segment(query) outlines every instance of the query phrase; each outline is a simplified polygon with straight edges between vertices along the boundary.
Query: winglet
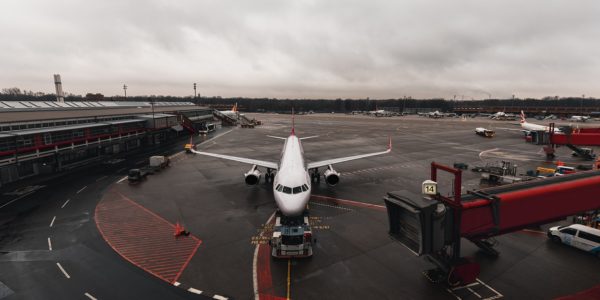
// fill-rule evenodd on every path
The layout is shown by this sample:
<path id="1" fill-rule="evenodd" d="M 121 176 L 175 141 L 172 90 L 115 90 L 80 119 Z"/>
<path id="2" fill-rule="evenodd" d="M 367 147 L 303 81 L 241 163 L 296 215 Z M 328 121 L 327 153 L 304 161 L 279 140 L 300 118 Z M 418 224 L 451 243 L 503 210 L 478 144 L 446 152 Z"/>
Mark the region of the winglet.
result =
<path id="1" fill-rule="evenodd" d="M 232 112 L 238 112 L 238 106 L 237 101 L 234 106 L 232 108 Z"/>
<path id="2" fill-rule="evenodd" d="M 292 106 L 292 124 L 291 135 L 295 135 L 295 124 L 294 113 L 294 109 Z"/>
<path id="3" fill-rule="evenodd" d="M 392 149 L 392 141 L 391 136 L 389 136 L 388 151 L 391 151 Z"/>

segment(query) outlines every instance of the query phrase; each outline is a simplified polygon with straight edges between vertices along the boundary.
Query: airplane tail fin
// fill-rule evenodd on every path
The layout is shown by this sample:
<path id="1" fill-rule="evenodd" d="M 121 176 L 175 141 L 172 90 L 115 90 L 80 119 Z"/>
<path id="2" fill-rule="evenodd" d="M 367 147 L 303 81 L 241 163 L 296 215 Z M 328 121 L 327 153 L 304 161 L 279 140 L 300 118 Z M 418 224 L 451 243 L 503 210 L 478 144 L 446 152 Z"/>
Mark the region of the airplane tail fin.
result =
<path id="1" fill-rule="evenodd" d="M 232 112 L 238 112 L 238 106 L 237 101 L 234 106 L 232 108 Z"/>
<path id="2" fill-rule="evenodd" d="M 524 111 L 523 113 L 523 110 L 521 110 L 520 117 L 521 118 L 520 123 L 526 123 Z"/>

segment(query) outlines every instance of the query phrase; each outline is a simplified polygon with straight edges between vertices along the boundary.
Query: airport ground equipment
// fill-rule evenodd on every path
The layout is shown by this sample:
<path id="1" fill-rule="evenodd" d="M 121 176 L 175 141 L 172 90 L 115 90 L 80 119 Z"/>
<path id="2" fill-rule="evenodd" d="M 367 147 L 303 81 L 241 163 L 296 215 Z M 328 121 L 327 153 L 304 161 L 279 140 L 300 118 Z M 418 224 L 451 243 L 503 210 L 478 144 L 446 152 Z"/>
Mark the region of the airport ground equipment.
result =
<path id="1" fill-rule="evenodd" d="M 523 229 L 530 226 L 543 224 L 563 219 L 568 216 L 600 208 L 598 197 L 600 193 L 600 170 L 589 171 L 479 190 L 469 191 L 463 195 L 461 191 L 462 171 L 432 162 L 430 185 L 436 182 L 439 170 L 451 173 L 454 177 L 454 197 L 443 196 L 437 189 L 423 189 L 423 191 L 435 191 L 434 195 L 416 195 L 406 191 L 390 192 L 384 198 L 388 213 L 390 236 L 398 241 L 419 256 L 423 256 L 435 265 L 435 269 L 424 272 L 434 282 L 446 282 L 452 286 L 470 284 L 479 275 L 479 264 L 461 256 L 461 238 L 468 239 L 489 255 L 500 255 L 494 248 L 493 237 Z"/>
<path id="2" fill-rule="evenodd" d="M 468 164 L 464 163 L 454 163 L 453 166 L 454 168 L 459 169 L 465 170 L 468 169 Z"/>
<path id="3" fill-rule="evenodd" d="M 130 169 L 127 177 L 128 181 L 132 183 L 141 181 L 147 177 L 147 175 L 152 174 L 152 169 L 148 167 L 143 168 L 135 169 Z"/>
<path id="4" fill-rule="evenodd" d="M 292 258 L 310 257 L 313 253 L 313 242 L 312 233 L 309 221 L 308 209 L 302 216 L 289 217 L 277 212 L 272 236 L 269 242 L 272 256 L 276 258 Z"/>
<path id="5" fill-rule="evenodd" d="M 573 150 L 573 155 L 589 160 L 594 160 L 596 156 L 591 148 L 584 148 L 580 146 L 600 146 L 600 128 L 583 128 L 561 127 L 562 133 L 554 133 L 555 123 L 550 123 L 548 132 L 541 132 L 537 135 L 547 135 L 547 142 L 544 143 L 549 145 L 549 147 L 545 147 L 544 149 L 548 158 L 554 158 L 554 148 L 557 146 L 564 145 Z"/>
<path id="6" fill-rule="evenodd" d="M 475 129 L 475 133 L 478 135 L 485 137 L 490 137 L 490 138 L 494 136 L 495 134 L 496 133 L 492 130 L 489 130 L 485 128 L 479 127 Z"/>
<path id="7" fill-rule="evenodd" d="M 164 156 L 151 156 L 149 160 L 149 167 L 155 171 L 159 171 L 169 166 L 170 164 L 170 160 L 168 157 Z"/>

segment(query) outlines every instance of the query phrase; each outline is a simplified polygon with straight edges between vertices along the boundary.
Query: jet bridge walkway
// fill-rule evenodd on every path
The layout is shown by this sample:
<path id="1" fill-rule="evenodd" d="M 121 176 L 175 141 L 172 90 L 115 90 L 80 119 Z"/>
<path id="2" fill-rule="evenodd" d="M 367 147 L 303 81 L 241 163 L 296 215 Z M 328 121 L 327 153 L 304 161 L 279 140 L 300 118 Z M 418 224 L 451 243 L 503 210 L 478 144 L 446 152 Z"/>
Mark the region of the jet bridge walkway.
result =
<path id="1" fill-rule="evenodd" d="M 390 235 L 418 255 L 423 255 L 438 267 L 425 273 L 428 278 L 435 282 L 445 281 L 452 285 L 465 285 L 475 281 L 479 272 L 479 265 L 461 256 L 460 238 L 467 238 L 489 255 L 500 255 L 487 239 L 496 236 L 516 231 L 527 227 L 556 221 L 575 214 L 600 208 L 598 197 L 600 193 L 600 170 L 590 171 L 496 187 L 461 193 L 461 171 L 432 162 L 431 167 L 431 180 L 436 182 L 438 169 L 454 174 L 454 197 L 445 197 L 438 193 L 432 196 L 417 195 L 406 191 L 390 192 L 384 199 L 388 212 Z"/>
<path id="2" fill-rule="evenodd" d="M 218 119 L 221 120 L 223 126 L 224 125 L 231 126 L 235 126 L 238 124 L 238 120 L 237 119 L 227 115 L 217 110 L 213 110 L 213 116 Z"/>
<path id="3" fill-rule="evenodd" d="M 562 128 L 563 133 L 554 133 L 555 124 L 551 123 L 549 127 L 549 131 L 544 134 L 548 134 L 548 143 L 552 146 L 546 150 L 547 155 L 551 157 L 554 149 L 558 145 L 564 145 L 574 151 L 578 156 L 592 161 L 595 157 L 592 153 L 578 146 L 600 146 L 600 128 L 574 128 L 570 127 Z"/>

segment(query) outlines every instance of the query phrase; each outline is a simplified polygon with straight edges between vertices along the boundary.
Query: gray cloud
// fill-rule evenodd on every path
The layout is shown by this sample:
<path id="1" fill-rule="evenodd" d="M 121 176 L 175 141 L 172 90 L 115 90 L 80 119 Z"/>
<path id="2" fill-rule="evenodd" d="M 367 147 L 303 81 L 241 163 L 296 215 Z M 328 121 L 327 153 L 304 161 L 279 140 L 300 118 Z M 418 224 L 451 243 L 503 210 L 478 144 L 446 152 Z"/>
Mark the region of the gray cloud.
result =
<path id="1" fill-rule="evenodd" d="M 156 94 L 190 95 L 192 82 L 197 82 L 203 95 L 309 98 L 365 97 L 380 98 L 410 96 L 451 98 L 454 94 L 464 98 L 507 97 L 513 94 L 522 97 L 585 95 L 600 97 L 600 88 L 596 82 L 600 75 L 600 3 L 593 1 L 536 0 L 532 1 L 366 1 L 348 0 L 326 1 L 170 1 L 164 0 L 134 1 L 82 1 L 4 0 L 4 13 L 0 21 L 0 36 L 3 45 L 0 54 L 0 87 L 16 86 L 27 89 L 52 92 L 52 73 L 61 73 L 65 90 L 75 93 L 99 92 L 109 95 L 120 94 L 123 82 L 129 85 L 128 93 L 141 95 Z"/>

